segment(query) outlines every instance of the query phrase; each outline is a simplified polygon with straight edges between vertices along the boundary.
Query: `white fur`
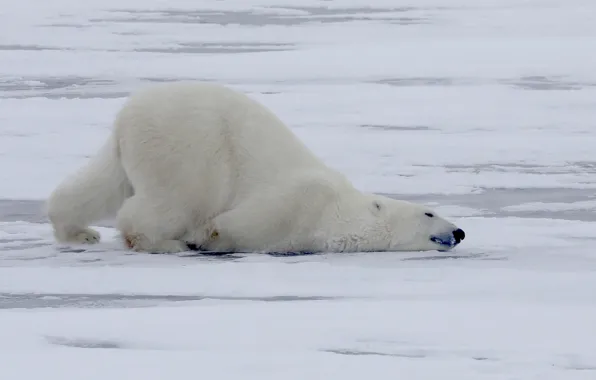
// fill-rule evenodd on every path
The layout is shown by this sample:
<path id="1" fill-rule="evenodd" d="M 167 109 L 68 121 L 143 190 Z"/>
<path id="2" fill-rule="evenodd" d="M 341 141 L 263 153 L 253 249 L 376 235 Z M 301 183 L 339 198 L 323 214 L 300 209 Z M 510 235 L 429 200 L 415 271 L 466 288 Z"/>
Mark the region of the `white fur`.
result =
<path id="1" fill-rule="evenodd" d="M 87 225 L 116 214 L 118 227 L 130 248 L 140 251 L 175 252 L 187 250 L 186 241 L 201 245 L 203 249 L 223 251 L 292 251 L 329 252 L 448 249 L 429 240 L 433 236 L 450 236 L 457 227 L 438 216 L 431 217 L 424 215 L 431 211 L 419 205 L 361 192 L 353 187 L 346 177 L 325 165 L 270 111 L 247 96 L 219 85 L 181 82 L 154 86 L 131 96 L 117 116 L 113 132 L 102 150 L 84 167 L 61 184 L 51 195 L 47 204 L 48 215 L 53 225 L 56 239 L 65 242 L 96 243 L 100 236 Z"/>

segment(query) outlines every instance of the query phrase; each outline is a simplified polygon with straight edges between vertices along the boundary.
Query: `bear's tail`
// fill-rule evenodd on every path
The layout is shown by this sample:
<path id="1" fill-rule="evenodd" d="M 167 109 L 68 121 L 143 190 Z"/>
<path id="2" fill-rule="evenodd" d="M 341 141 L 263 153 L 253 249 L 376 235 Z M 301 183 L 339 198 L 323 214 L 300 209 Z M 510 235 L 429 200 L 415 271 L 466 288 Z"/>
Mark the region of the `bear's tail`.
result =
<path id="1" fill-rule="evenodd" d="M 108 140 L 96 155 L 87 164 L 65 180 L 53 191 L 46 204 L 45 210 L 54 228 L 56 238 L 60 241 L 66 241 L 75 234 L 86 228 L 89 224 L 115 215 L 125 200 L 133 195 L 133 189 L 121 163 L 119 148 L 115 138 L 112 134 Z"/>

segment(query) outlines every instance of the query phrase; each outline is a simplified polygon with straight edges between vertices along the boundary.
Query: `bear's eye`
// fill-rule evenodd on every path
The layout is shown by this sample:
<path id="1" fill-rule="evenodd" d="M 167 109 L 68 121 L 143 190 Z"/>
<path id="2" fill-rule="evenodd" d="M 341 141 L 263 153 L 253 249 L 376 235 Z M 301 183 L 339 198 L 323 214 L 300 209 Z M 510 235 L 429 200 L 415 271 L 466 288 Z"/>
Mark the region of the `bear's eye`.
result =
<path id="1" fill-rule="evenodd" d="M 380 203 L 375 201 L 374 204 L 375 208 L 380 211 L 381 210 L 381 206 Z"/>
<path id="2" fill-rule="evenodd" d="M 431 213 L 425 213 L 426 216 L 432 218 L 435 216 Z"/>

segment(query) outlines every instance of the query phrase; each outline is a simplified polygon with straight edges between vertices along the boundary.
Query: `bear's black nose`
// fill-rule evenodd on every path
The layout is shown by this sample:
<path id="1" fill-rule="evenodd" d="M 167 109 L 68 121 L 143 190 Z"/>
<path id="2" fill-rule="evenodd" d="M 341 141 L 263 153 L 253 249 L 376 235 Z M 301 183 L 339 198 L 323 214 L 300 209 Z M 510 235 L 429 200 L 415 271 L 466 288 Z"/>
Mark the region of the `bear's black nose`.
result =
<path id="1" fill-rule="evenodd" d="M 462 229 L 458 229 L 452 232 L 455 239 L 457 244 L 458 244 L 463 240 L 465 239 L 465 233 Z"/>

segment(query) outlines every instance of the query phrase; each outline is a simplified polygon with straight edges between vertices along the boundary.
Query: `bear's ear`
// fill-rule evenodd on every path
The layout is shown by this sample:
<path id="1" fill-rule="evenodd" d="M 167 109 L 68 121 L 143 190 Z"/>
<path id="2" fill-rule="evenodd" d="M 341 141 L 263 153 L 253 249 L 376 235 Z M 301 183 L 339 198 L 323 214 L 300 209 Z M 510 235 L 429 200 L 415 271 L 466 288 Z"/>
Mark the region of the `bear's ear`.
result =
<path id="1" fill-rule="evenodd" d="M 379 213 L 383 208 L 382 204 L 378 201 L 376 201 L 376 200 L 372 202 L 371 208 L 374 214 L 376 215 L 380 214 Z"/>

